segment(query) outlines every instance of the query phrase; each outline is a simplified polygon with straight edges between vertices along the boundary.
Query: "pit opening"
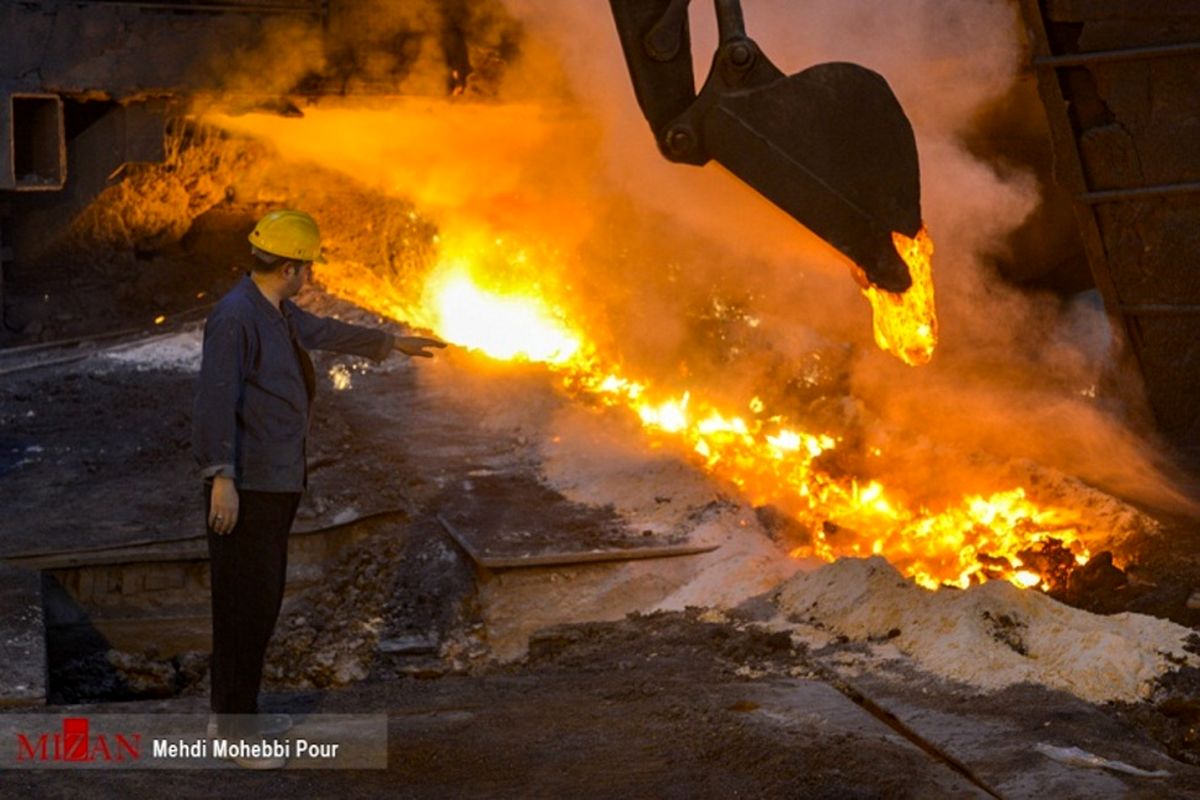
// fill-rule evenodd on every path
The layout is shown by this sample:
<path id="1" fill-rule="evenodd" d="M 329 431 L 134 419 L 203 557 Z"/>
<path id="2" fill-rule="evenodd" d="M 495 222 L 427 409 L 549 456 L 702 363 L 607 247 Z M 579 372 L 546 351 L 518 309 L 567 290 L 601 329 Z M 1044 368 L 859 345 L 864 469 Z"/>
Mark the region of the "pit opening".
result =
<path id="1" fill-rule="evenodd" d="M 159 545 L 146 545 L 79 553 L 48 554 L 41 557 L 41 586 L 48 678 L 46 700 L 52 704 L 110 702 L 171 697 L 205 689 L 211 645 L 210 576 L 205 540 L 198 537 Z M 366 536 L 360 526 L 344 525 L 315 531 L 294 533 L 289 542 L 288 575 L 281 617 L 285 618 L 301 597 L 320 582 L 345 551 Z"/>

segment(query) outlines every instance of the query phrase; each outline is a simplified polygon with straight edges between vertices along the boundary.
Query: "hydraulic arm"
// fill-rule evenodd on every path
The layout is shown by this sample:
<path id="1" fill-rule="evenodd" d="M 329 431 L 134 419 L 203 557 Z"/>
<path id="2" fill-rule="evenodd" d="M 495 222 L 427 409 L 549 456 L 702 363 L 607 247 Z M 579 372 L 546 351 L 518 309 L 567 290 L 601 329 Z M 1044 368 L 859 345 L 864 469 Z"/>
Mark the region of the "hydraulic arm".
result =
<path id="1" fill-rule="evenodd" d="M 851 63 L 823 63 L 789 76 L 780 71 L 746 34 L 739 0 L 715 0 L 720 42 L 707 78 L 698 94 L 694 86 L 688 17 L 689 0 L 610 0 L 637 99 L 666 159 L 700 166 L 714 159 L 852 260 L 874 285 L 891 292 L 904 292 L 911 284 L 911 275 L 892 242 L 893 231 L 914 238 L 921 227 L 918 155 L 911 125 L 883 76 Z"/>

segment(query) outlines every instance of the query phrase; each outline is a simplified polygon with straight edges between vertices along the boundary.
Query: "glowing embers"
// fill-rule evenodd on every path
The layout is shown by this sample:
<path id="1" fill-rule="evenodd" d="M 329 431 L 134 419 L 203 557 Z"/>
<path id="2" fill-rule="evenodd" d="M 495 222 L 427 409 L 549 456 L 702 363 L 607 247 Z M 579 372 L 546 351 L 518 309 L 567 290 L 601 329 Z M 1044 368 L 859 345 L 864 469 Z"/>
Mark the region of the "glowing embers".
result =
<path id="1" fill-rule="evenodd" d="M 327 284 L 339 292 L 355 286 L 353 299 L 432 330 L 453 344 L 477 350 L 495 359 L 545 363 L 571 396 L 630 412 L 655 446 L 676 447 L 718 480 L 735 488 L 750 506 L 771 505 L 796 522 L 796 555 L 814 555 L 823 559 L 880 554 L 923 585 L 933 587 L 944 582 L 962 586 L 986 580 L 1004 579 L 1025 587 L 1054 585 L 1064 564 L 1086 560 L 1088 553 L 1081 540 L 1093 533 L 1076 512 L 1036 504 L 1020 489 L 957 498 L 931 510 L 878 480 L 860 480 L 838 468 L 834 453 L 847 445 L 835 436 L 806 429 L 756 396 L 741 404 L 716 404 L 700 387 L 660 384 L 629 376 L 614 358 L 605 357 L 574 316 L 563 311 L 571 295 L 553 280 L 560 270 L 546 268 L 556 254 L 469 229 L 443 232 L 437 241 L 439 257 L 419 288 L 338 279 L 345 265 L 329 264 Z M 402 288 L 416 289 L 417 302 L 400 306 L 392 301 Z M 914 279 L 928 281 L 928 271 L 914 269 Z M 881 449 L 874 448 L 872 458 L 886 458 Z M 927 259 L 930 249 L 926 236 L 922 252 Z"/>
<path id="2" fill-rule="evenodd" d="M 874 338 L 879 347 L 911 365 L 924 365 L 931 359 L 938 340 L 938 331 L 932 275 L 933 242 L 926 229 L 922 227 L 915 238 L 911 239 L 902 234 L 893 232 L 892 237 L 896 249 L 908 266 L 912 279 L 912 286 L 902 294 L 891 293 L 871 285 L 863 291 L 871 304 L 874 316 Z"/>
<path id="3" fill-rule="evenodd" d="M 874 481 L 861 488 L 856 485 L 842 508 L 833 507 L 828 521 L 819 527 L 811 547 L 794 550 L 793 555 L 815 555 L 828 560 L 847 554 L 859 556 L 881 554 L 921 585 L 932 589 L 946 582 L 963 588 L 987 580 L 1005 580 L 1023 588 L 1039 587 L 1047 590 L 1076 565 L 1086 563 L 1091 554 L 1081 540 L 1085 522 L 1081 514 L 1068 508 L 1046 506 L 1029 500 L 1023 488 L 966 497 L 959 503 L 935 513 L 923 508 L 916 510 L 886 500 L 884 487 Z"/>

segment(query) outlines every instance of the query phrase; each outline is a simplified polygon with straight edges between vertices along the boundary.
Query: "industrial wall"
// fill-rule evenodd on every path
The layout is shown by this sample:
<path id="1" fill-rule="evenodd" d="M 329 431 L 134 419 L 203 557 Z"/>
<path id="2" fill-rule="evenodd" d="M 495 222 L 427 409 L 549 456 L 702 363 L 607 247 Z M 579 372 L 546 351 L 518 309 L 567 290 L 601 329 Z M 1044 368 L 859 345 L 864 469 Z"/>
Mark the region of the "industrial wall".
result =
<path id="1" fill-rule="evenodd" d="M 1167 439 L 1189 455 L 1200 455 L 1200 116 L 1195 99 L 1200 96 L 1200 7 L 1191 2 L 1023 0 L 1023 8 L 1030 30 L 1043 100 L 1053 132 L 1058 180 L 1073 192 L 1079 224 L 1095 280 L 1144 377 L 1149 401 Z"/>

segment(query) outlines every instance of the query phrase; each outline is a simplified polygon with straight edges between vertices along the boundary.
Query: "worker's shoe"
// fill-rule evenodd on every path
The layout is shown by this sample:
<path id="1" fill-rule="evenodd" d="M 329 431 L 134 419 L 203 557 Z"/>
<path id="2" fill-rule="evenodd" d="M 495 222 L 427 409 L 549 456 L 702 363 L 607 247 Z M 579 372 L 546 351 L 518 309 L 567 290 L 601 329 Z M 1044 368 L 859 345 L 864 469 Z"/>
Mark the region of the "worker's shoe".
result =
<path id="1" fill-rule="evenodd" d="M 293 727 L 293 721 L 289 714 L 258 714 L 256 718 L 256 730 L 255 735 L 268 736 L 277 736 L 287 732 Z M 207 725 L 207 738 L 214 739 L 219 737 L 218 715 L 210 715 Z"/>
<path id="2" fill-rule="evenodd" d="M 283 713 L 277 714 L 263 714 L 259 715 L 259 732 L 266 736 L 277 736 L 287 732 L 293 727 L 293 721 L 290 715 Z"/>

